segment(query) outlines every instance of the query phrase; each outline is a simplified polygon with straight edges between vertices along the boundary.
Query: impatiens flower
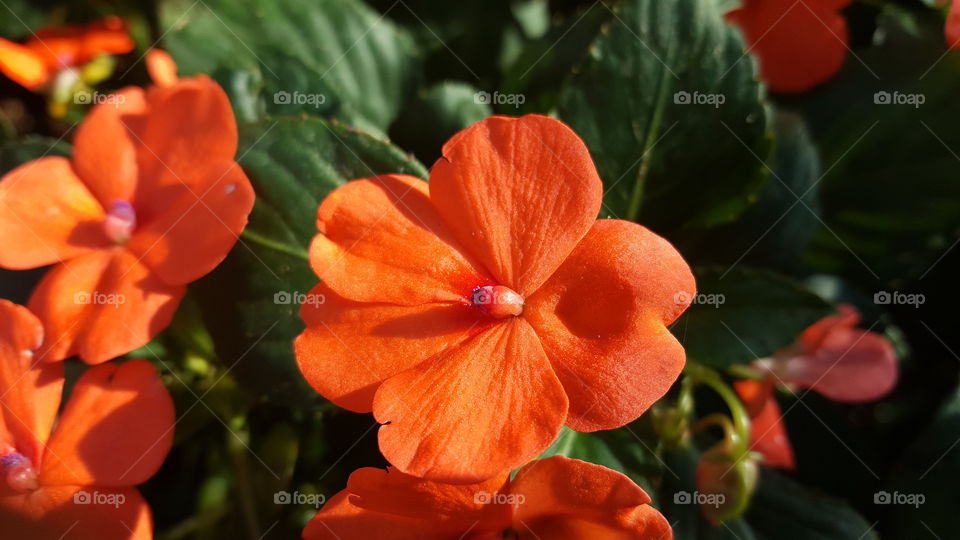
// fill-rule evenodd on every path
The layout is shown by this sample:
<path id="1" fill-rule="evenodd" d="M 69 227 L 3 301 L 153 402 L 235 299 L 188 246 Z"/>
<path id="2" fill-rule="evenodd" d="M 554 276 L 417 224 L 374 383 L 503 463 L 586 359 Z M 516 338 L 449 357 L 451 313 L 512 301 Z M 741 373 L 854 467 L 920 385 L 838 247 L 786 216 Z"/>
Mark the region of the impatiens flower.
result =
<path id="1" fill-rule="evenodd" d="M 466 128 L 448 141 L 427 182 L 400 173 L 356 180 L 337 189 L 319 206 L 317 235 L 310 249 L 311 265 L 323 282 L 313 292 L 327 299 L 324 304 L 303 306 L 301 313 L 309 328 L 296 340 L 296 356 L 303 375 L 320 394 L 346 409 L 373 413 L 380 424 L 380 449 L 391 463 L 405 473 L 451 483 L 473 483 L 525 464 L 553 442 L 564 423 L 579 431 L 617 428 L 636 418 L 669 389 L 684 365 L 684 349 L 666 328 L 685 310 L 694 291 L 694 279 L 685 261 L 668 242 L 639 225 L 621 220 L 595 220 L 601 206 L 602 186 L 585 145 L 565 124 L 547 117 L 532 115 L 519 118 L 492 117 Z"/>
<path id="2" fill-rule="evenodd" d="M 462 485 L 440 484 L 410 476 L 398 471 L 372 468 L 359 469 L 351 475 L 346 489 L 335 495 L 313 519 L 302 533 L 305 540 L 363 540 L 379 538 L 399 540 L 462 539 L 478 540 L 511 539 L 549 540 L 572 539 L 671 539 L 672 532 L 666 519 L 650 505 L 650 497 L 624 475 L 594 464 L 558 456 L 532 462 L 522 468 L 512 480 L 505 474 L 481 483 Z"/>
<path id="3" fill-rule="evenodd" d="M 898 375 L 896 354 L 890 342 L 880 334 L 857 328 L 861 316 L 853 306 L 843 304 L 838 307 L 839 314 L 823 318 L 804 331 L 795 345 L 776 352 L 771 359 L 763 359 L 758 363 L 771 372 L 783 383 L 803 388 L 809 388 L 834 401 L 851 403 L 873 401 L 885 395 L 895 386 Z"/>
<path id="4" fill-rule="evenodd" d="M 764 465 L 791 470 L 795 468 L 794 455 L 780 408 L 774 396 L 774 382 L 772 377 L 762 381 L 744 380 L 735 382 L 734 386 L 744 403 L 750 418 L 750 450 L 762 454 Z"/>
<path id="5" fill-rule="evenodd" d="M 838 308 L 839 314 L 823 318 L 806 329 L 794 345 L 776 352 L 772 358 L 758 360 L 755 365 L 768 372 L 762 381 L 747 380 L 735 382 L 735 387 L 747 408 L 751 421 L 751 449 L 764 455 L 766 465 L 790 469 L 795 467 L 794 457 L 780 410 L 774 396 L 775 385 L 779 383 L 792 387 L 809 388 L 834 401 L 856 403 L 875 400 L 885 395 L 895 386 L 898 376 L 896 355 L 892 345 L 882 335 L 857 328 L 861 317 L 853 306 L 842 304 Z"/>
<path id="6" fill-rule="evenodd" d="M 33 293 L 28 306 L 44 323 L 47 339 L 39 352 L 44 360 L 57 360 L 76 354 L 89 363 L 100 363 L 140 347 L 168 325 L 189 283 L 206 274 L 224 259 L 245 225 L 254 200 L 253 187 L 234 159 L 237 147 L 237 128 L 230 104 L 221 87 L 203 75 L 148 89 L 127 88 L 91 110 L 75 134 L 72 160 L 49 156 L 21 165 L 0 179 L 0 237 L 5 241 L 0 253 L 0 267 L 22 269 L 54 264 Z"/>
<path id="7" fill-rule="evenodd" d="M 726 18 L 740 28 L 748 45 L 748 51 L 758 56 L 762 78 L 774 92 L 804 92 L 832 78 L 841 68 L 848 51 L 848 34 L 846 22 L 840 11 L 850 4 L 850 0 L 744 0 L 740 7 L 728 13 Z"/>
<path id="8" fill-rule="evenodd" d="M 153 367 L 144 360 L 98 366 L 87 370 L 76 383 L 63 410 L 58 414 L 64 382 L 63 363 L 39 363 L 32 353 L 43 339 L 41 323 L 25 308 L 0 299 L 0 536 L 14 539 L 119 540 L 152 538 L 151 510 L 134 486 L 149 479 L 159 468 L 170 449 L 173 437 L 174 413 L 173 402 Z"/>
<path id="9" fill-rule="evenodd" d="M 108 54 L 123 54 L 133 50 L 134 44 L 123 21 L 116 17 L 108 17 L 87 26 L 67 26 L 39 29 L 24 45 L 0 38 L 0 70 L 8 77 L 28 89 L 35 90 L 42 86 L 63 71 L 76 67 L 81 67 L 101 55 Z"/>

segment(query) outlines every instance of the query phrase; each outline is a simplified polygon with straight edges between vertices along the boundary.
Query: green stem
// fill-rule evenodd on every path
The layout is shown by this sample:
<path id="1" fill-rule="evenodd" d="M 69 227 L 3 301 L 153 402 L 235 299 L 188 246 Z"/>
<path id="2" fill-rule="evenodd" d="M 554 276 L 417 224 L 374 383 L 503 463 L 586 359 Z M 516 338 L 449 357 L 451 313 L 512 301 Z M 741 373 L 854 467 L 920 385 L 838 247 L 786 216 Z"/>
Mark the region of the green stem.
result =
<path id="1" fill-rule="evenodd" d="M 647 129 L 641 156 L 641 162 L 637 172 L 626 215 L 626 221 L 637 221 L 639 217 L 641 208 L 646 179 L 651 165 L 653 154 L 652 149 L 658 137 L 669 92 L 669 84 L 672 73 L 668 67 L 673 55 L 673 47 L 672 42 L 666 54 L 666 63 L 663 63 L 664 68 L 661 72 L 661 78 L 659 82 L 653 114 Z"/>
<path id="2" fill-rule="evenodd" d="M 716 371 L 698 364 L 688 363 L 684 371 L 697 382 L 707 385 L 723 399 L 730 412 L 733 422 L 734 431 L 737 436 L 733 442 L 732 453 L 735 460 L 745 458 L 749 448 L 750 422 L 748 413 L 739 398 L 730 386 L 726 384 Z"/>
<path id="3" fill-rule="evenodd" d="M 727 373 L 732 376 L 739 379 L 762 380 L 767 376 L 764 372 L 747 365 L 737 364 L 732 366 L 727 369 Z"/>

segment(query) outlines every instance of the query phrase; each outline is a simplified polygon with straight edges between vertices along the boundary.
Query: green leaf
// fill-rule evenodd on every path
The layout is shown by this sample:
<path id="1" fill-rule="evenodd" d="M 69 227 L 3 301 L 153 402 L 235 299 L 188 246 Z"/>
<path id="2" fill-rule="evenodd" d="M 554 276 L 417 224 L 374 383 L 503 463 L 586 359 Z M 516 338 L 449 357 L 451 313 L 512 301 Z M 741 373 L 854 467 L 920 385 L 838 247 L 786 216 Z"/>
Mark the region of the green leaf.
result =
<path id="1" fill-rule="evenodd" d="M 231 374 L 250 391 L 288 404 L 309 404 L 317 401 L 315 392 L 306 385 L 295 363 L 291 342 L 303 329 L 296 298 L 303 298 L 319 281 L 308 266 L 307 253 L 308 244 L 316 234 L 316 210 L 322 199 L 334 188 L 352 179 L 387 173 L 403 173 L 426 177 L 426 171 L 421 165 L 387 142 L 344 125 L 314 118 L 278 118 L 241 126 L 240 162 L 254 186 L 258 197 L 249 222 L 238 244 L 219 267 L 195 286 L 206 323 L 222 361 L 233 366 Z"/>
<path id="2" fill-rule="evenodd" d="M 960 114 L 960 100 L 955 99 L 960 88 L 960 53 L 944 51 L 943 19 L 936 13 L 918 12 L 916 18 L 922 29 L 919 35 L 889 17 L 881 19 L 882 26 L 877 31 L 878 45 L 857 53 L 857 60 L 847 62 L 842 72 L 822 90 L 801 102 L 818 137 L 825 167 L 829 170 L 820 187 L 824 219 L 829 228 L 822 230 L 811 247 L 808 260 L 826 271 L 864 280 L 874 287 L 877 279 L 889 281 L 923 277 L 960 235 L 960 182 L 956 176 L 960 165 L 960 125 L 955 120 Z"/>
<path id="3" fill-rule="evenodd" d="M 0 37 L 16 40 L 30 37 L 32 31 L 42 26 L 46 18 L 45 11 L 50 9 L 37 0 L 6 0 L 0 7 Z"/>
<path id="4" fill-rule="evenodd" d="M 756 203 L 748 209 L 733 223 L 715 228 L 685 243 L 681 251 L 696 263 L 728 264 L 741 263 L 792 272 L 798 268 L 799 256 L 820 227 L 818 189 L 821 170 L 818 152 L 801 117 L 797 114 L 778 111 L 775 117 L 774 128 L 776 142 L 773 156 L 769 163 L 771 176 L 759 194 Z"/>
<path id="5" fill-rule="evenodd" d="M 589 56 L 561 93 L 559 113 L 588 144 L 606 188 L 604 212 L 623 219 L 638 220 L 664 234 L 687 227 L 703 227 L 731 221 L 749 205 L 766 178 L 760 160 L 765 160 L 771 148 L 767 113 L 754 59 L 745 54 L 745 46 L 737 30 L 727 24 L 717 0 L 630 0 L 613 9 L 617 13 L 591 47 Z"/>
<path id="6" fill-rule="evenodd" d="M 442 145 L 457 132 L 470 125 L 489 116 L 493 113 L 489 104 L 483 101 L 478 89 L 470 85 L 454 81 L 448 81 L 433 86 L 418 96 L 407 105 L 391 130 L 391 136 L 396 143 L 413 152 L 422 162 L 431 163 L 440 157 Z"/>
<path id="7" fill-rule="evenodd" d="M 584 60 L 591 44 L 599 33 L 602 25 L 612 19 L 612 13 L 598 2 L 580 12 L 554 24 L 543 37 L 528 43 L 505 71 L 502 84 L 504 94 L 524 95 L 524 102 L 519 108 L 519 112 L 530 113 L 549 111 L 556 107 L 562 83 L 571 75 L 574 67 Z"/>
<path id="8" fill-rule="evenodd" d="M 251 93 L 258 99 L 261 111 L 281 115 L 306 114 L 338 119 L 372 132 L 384 132 L 395 117 L 414 80 L 416 64 L 412 38 L 358 0 L 214 0 L 197 3 L 190 0 L 172 0 L 161 5 L 161 24 L 172 30 L 165 35 L 165 46 L 178 62 L 181 72 L 187 74 L 203 72 L 214 75 L 224 87 L 233 90 L 230 101 L 243 103 L 242 118 L 249 118 Z M 263 83 L 236 87 L 237 72 L 246 73 L 242 78 Z"/>
<path id="9" fill-rule="evenodd" d="M 71 145 L 60 139 L 38 136 L 30 136 L 18 141 L 10 141 L 0 145 L 0 175 L 5 174 L 18 166 L 35 159 L 54 156 L 69 157 L 73 151 Z"/>
<path id="10" fill-rule="evenodd" d="M 759 537 L 773 539 L 810 540 L 874 540 L 878 538 L 871 524 L 841 500 L 819 494 L 806 487 L 771 469 L 763 468 L 759 484 L 745 518 Z"/>
<path id="11" fill-rule="evenodd" d="M 686 349 L 688 360 L 720 368 L 745 363 L 768 356 L 778 349 L 791 344 L 806 327 L 834 311 L 829 304 L 790 279 L 777 274 L 738 266 L 726 271 L 714 268 L 696 269 L 697 295 L 693 304 L 671 328 Z"/>
<path id="12" fill-rule="evenodd" d="M 451 79 L 468 81 L 486 88 L 498 77 L 500 62 L 507 49 L 507 36 L 521 34 L 521 29 L 513 14 L 511 3 L 506 1 L 488 2 L 445 2 L 434 0 L 370 0 L 371 4 L 402 26 L 412 35 L 418 49 L 423 56 L 424 70 L 431 83 Z"/>
<path id="13" fill-rule="evenodd" d="M 577 432 L 563 425 L 560 435 L 538 458 L 545 458 L 558 455 L 589 462 L 604 466 L 610 469 L 624 473 L 628 472 L 624 466 L 602 439 L 595 435 Z"/>
<path id="14" fill-rule="evenodd" d="M 957 441 L 960 434 L 960 388 L 945 403 L 932 422 L 909 448 L 891 477 L 885 484 L 883 491 L 874 496 L 890 502 L 879 508 L 883 515 L 884 532 L 892 538 L 952 537 L 957 531 L 956 507 L 956 481 L 960 474 L 960 445 Z M 919 504 L 908 504 L 911 500 Z"/>

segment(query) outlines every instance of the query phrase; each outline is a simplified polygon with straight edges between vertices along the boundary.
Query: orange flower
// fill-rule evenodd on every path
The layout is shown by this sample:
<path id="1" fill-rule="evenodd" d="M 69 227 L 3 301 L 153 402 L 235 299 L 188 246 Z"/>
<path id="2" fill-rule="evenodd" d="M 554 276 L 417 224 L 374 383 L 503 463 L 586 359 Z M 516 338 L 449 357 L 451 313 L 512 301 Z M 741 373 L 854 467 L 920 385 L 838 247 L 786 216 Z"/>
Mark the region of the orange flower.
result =
<path id="1" fill-rule="evenodd" d="M 838 306 L 839 314 L 825 317 L 806 329 L 794 345 L 776 352 L 772 358 L 758 361 L 756 365 L 769 373 L 762 381 L 737 381 L 734 386 L 746 405 L 751 421 L 751 448 L 764 455 L 766 465 L 792 469 L 795 465 L 793 453 L 779 407 L 773 394 L 777 382 L 793 387 L 809 388 L 834 401 L 850 403 L 857 403 L 876 400 L 890 392 L 898 380 L 897 358 L 892 345 L 883 335 L 856 328 L 860 321 L 860 314 L 852 305 L 842 304 Z"/>
<path id="2" fill-rule="evenodd" d="M 101 54 L 123 54 L 133 50 L 134 44 L 127 31 L 125 23 L 117 17 L 110 16 L 87 26 L 65 26 L 38 30 L 25 44 L 19 44 L 0 38 L 0 71 L 19 84 L 33 91 L 43 85 L 62 70 L 85 64 Z"/>
<path id="3" fill-rule="evenodd" d="M 795 466 L 794 455 L 780 408 L 773 394 L 774 382 L 770 377 L 763 381 L 745 380 L 735 382 L 734 386 L 743 401 L 751 420 L 750 439 L 750 449 L 763 455 L 763 463 L 769 466 L 793 470 Z"/>
<path id="4" fill-rule="evenodd" d="M 471 483 L 490 478 L 531 460 L 553 441 L 564 423 L 581 432 L 614 428 L 634 420 L 667 391 L 681 371 L 685 357 L 682 347 L 666 328 L 687 308 L 695 283 L 686 263 L 668 242 L 639 225 L 621 220 L 595 220 L 601 206 L 602 186 L 585 145 L 565 124 L 544 116 L 532 115 L 519 118 L 491 117 L 458 133 L 443 147 L 443 155 L 432 169 L 430 183 L 405 175 L 387 175 L 353 181 L 335 190 L 318 208 L 318 234 L 311 247 L 311 265 L 323 281 L 313 292 L 327 299 L 323 304 L 303 306 L 301 313 L 309 328 L 295 340 L 300 371 L 318 392 L 340 406 L 359 412 L 373 411 L 380 427 L 379 447 L 392 464 L 405 473 L 451 483 Z"/>
<path id="5" fill-rule="evenodd" d="M 841 69 L 848 50 L 848 35 L 846 22 L 840 11 L 849 4 L 851 0 L 744 0 L 742 6 L 728 13 L 727 18 L 741 29 L 749 48 L 759 59 L 761 75 L 772 91 L 779 92 L 804 92 L 832 78 Z"/>
<path id="6" fill-rule="evenodd" d="M 775 374 L 778 380 L 793 386 L 809 388 L 834 401 L 850 403 L 873 401 L 887 394 L 896 384 L 898 377 L 897 359 L 892 344 L 882 335 L 857 328 L 861 316 L 854 306 L 842 304 L 837 307 L 840 314 L 826 317 L 812 325 L 803 332 L 795 345 L 776 352 L 772 359 L 763 362 L 763 366 Z"/>
<path id="7" fill-rule="evenodd" d="M 127 88 L 91 110 L 75 135 L 73 159 L 46 157 L 22 165 L 0 179 L 0 235 L 6 244 L 0 254 L 0 267 L 23 270 L 59 262 L 40 282 L 28 305 L 43 322 L 48 338 L 40 352 L 45 360 L 58 360 L 76 354 L 89 363 L 100 363 L 140 347 L 168 325 L 189 283 L 208 273 L 224 259 L 243 229 L 254 201 L 253 187 L 234 159 L 237 147 L 237 128 L 230 104 L 222 88 L 203 75 L 148 89 Z"/>
<path id="8" fill-rule="evenodd" d="M 151 511 L 134 486 L 149 479 L 158 469 L 168 453 L 173 440 L 174 410 L 172 401 L 153 367 L 144 360 L 98 366 L 87 370 L 76 383 L 67 404 L 57 418 L 64 383 L 63 363 L 39 363 L 32 354 L 43 338 L 41 323 L 25 308 L 0 299 L 0 527 L 4 538 L 67 538 L 79 540 L 148 539 L 152 537 Z"/>
<path id="9" fill-rule="evenodd" d="M 650 497 L 624 475 L 594 464 L 558 456 L 532 462 L 521 469 L 512 481 L 506 474 L 481 483 L 466 485 L 440 484 L 410 476 L 398 471 L 372 468 L 359 469 L 351 475 L 346 489 L 334 496 L 306 527 L 302 537 L 307 540 L 364 540 L 372 538 L 411 539 L 437 539 L 460 538 L 474 540 L 513 538 L 518 539 L 671 539 L 672 532 L 666 519 L 650 505 Z"/>

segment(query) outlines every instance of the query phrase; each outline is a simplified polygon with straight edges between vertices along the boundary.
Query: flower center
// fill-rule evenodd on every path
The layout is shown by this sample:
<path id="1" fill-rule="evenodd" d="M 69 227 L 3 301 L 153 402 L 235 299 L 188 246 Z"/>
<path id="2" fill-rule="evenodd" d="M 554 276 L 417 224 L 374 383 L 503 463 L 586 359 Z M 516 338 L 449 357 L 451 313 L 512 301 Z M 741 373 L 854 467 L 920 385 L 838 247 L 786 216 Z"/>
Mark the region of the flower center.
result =
<path id="1" fill-rule="evenodd" d="M 11 453 L 0 457 L 0 470 L 4 474 L 7 485 L 13 490 L 17 492 L 27 492 L 37 490 L 39 486 L 37 475 L 30 460 L 21 454 L 17 453 Z"/>
<path id="2" fill-rule="evenodd" d="M 495 286 L 483 286 L 474 288 L 471 295 L 471 304 L 487 315 L 498 319 L 517 316 L 523 312 L 524 297 L 505 286 L 497 285 Z"/>
<path id="3" fill-rule="evenodd" d="M 119 245 L 125 244 L 129 239 L 136 224 L 136 214 L 134 208 L 128 201 L 122 200 L 116 200 L 108 213 L 103 224 L 104 230 L 107 236 L 115 243 Z"/>

